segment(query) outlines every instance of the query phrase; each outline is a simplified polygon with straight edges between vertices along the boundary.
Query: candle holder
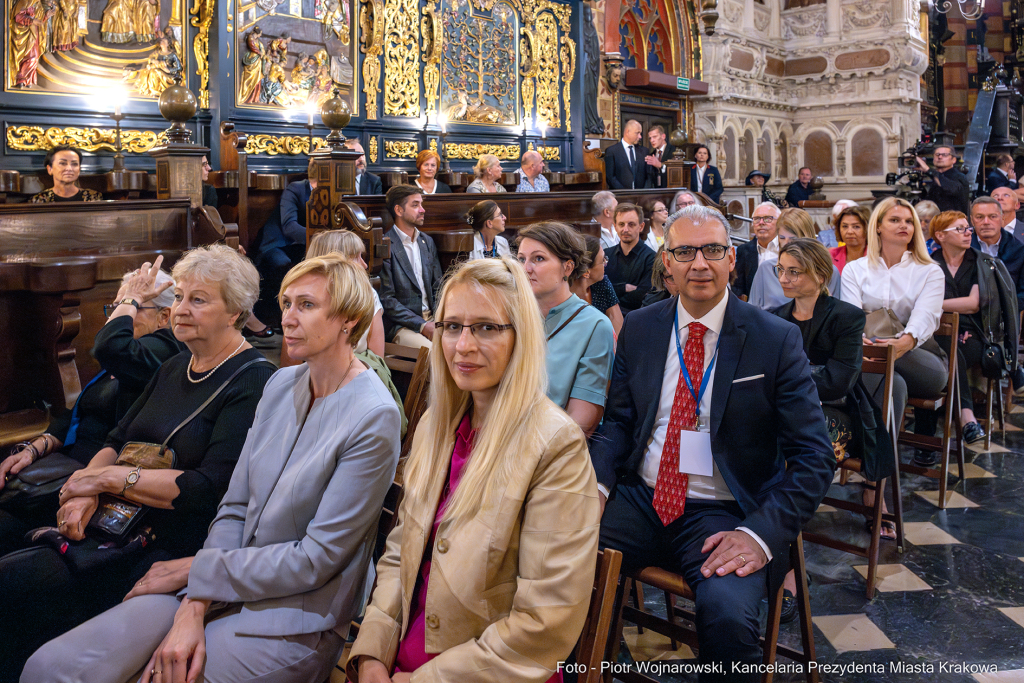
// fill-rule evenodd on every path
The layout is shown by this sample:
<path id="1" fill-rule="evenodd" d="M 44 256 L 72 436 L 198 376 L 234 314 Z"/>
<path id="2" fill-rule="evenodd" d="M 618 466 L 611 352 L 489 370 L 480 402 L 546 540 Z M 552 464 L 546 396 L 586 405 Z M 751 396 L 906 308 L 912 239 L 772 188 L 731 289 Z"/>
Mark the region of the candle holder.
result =
<path id="1" fill-rule="evenodd" d="M 122 112 L 122 107 L 126 98 L 123 90 L 116 87 L 112 89 L 112 94 L 114 101 L 114 113 L 109 115 L 115 122 L 115 154 L 113 158 L 113 172 L 122 172 L 125 170 L 123 149 L 121 134 L 121 121 L 126 117 Z"/>
<path id="2" fill-rule="evenodd" d="M 314 118 L 316 111 L 316 105 L 314 101 L 310 100 L 306 105 L 305 110 L 307 114 L 307 121 L 305 125 L 308 132 L 308 149 L 310 154 L 314 151 L 313 142 L 313 132 L 315 127 Z"/>

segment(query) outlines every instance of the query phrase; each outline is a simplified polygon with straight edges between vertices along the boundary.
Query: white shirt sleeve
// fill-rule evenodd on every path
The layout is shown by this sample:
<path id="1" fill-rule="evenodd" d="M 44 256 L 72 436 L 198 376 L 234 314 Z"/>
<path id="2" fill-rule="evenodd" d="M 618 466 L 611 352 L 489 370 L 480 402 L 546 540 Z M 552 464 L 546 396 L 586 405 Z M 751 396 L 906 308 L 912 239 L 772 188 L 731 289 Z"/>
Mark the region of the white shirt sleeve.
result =
<path id="1" fill-rule="evenodd" d="M 916 347 L 919 347 L 932 337 L 939 326 L 945 291 L 945 280 L 941 268 L 937 265 L 930 264 L 919 276 L 924 278 L 924 284 L 914 305 L 909 319 L 904 329 L 904 333 L 913 335 L 916 342 Z"/>

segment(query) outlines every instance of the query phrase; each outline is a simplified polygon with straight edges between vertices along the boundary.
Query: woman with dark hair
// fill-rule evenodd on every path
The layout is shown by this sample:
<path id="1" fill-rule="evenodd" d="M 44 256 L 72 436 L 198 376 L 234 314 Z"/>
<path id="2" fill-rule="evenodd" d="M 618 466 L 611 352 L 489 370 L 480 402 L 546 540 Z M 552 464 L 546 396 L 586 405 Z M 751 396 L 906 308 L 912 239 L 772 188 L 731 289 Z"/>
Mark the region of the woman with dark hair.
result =
<path id="1" fill-rule="evenodd" d="M 841 274 L 847 264 L 864 256 L 866 250 L 867 240 L 866 232 L 870 217 L 870 211 L 865 207 L 859 206 L 845 207 L 838 213 L 833 222 L 836 235 L 843 244 L 830 249 L 830 255 L 834 264 Z"/>
<path id="2" fill-rule="evenodd" d="M 649 246 L 656 252 L 664 243 L 665 235 L 665 224 L 669 214 L 668 207 L 660 200 L 652 198 L 645 201 L 642 205 L 645 215 L 649 216 L 649 230 L 645 242 Z"/>
<path id="3" fill-rule="evenodd" d="M 718 203 L 724 190 L 720 172 L 715 166 L 709 165 L 710 157 L 710 149 L 705 145 L 701 144 L 695 149 L 694 156 L 696 164 L 691 170 L 691 176 L 690 189 L 702 193 L 711 198 L 714 202 Z"/>
<path id="4" fill-rule="evenodd" d="M 67 145 L 58 145 L 49 150 L 45 159 L 46 172 L 53 178 L 53 187 L 35 195 L 30 199 L 31 203 L 45 203 L 83 201 L 100 201 L 104 199 L 101 193 L 92 190 L 78 188 L 77 181 L 81 172 L 81 165 L 82 155 L 78 149 Z"/>
<path id="5" fill-rule="evenodd" d="M 440 166 L 441 159 L 438 153 L 429 148 L 418 153 L 416 160 L 416 166 L 419 177 L 412 182 L 426 194 L 451 193 L 451 187 L 435 178 Z"/>
<path id="6" fill-rule="evenodd" d="M 532 224 L 519 232 L 517 258 L 524 266 L 543 318 L 547 344 L 548 397 L 567 412 L 589 436 L 596 428 L 603 414 L 614 357 L 614 329 L 608 318 L 574 294 L 570 288 L 582 276 L 587 264 L 586 244 L 582 236 L 572 227 L 554 220 Z"/>
<path id="7" fill-rule="evenodd" d="M 623 317 L 613 285 L 605 273 L 605 268 L 607 260 L 600 239 L 590 234 L 583 235 L 586 246 L 585 268 L 580 278 L 570 286 L 571 292 L 604 313 L 612 323 L 614 331 L 617 337 L 622 325 Z"/>
<path id="8" fill-rule="evenodd" d="M 501 234 L 505 228 L 506 218 L 497 204 L 490 200 L 484 200 L 474 205 L 467 214 L 466 221 L 474 230 L 474 247 L 469 256 L 469 260 L 484 258 L 497 258 L 511 255 L 509 243 Z"/>

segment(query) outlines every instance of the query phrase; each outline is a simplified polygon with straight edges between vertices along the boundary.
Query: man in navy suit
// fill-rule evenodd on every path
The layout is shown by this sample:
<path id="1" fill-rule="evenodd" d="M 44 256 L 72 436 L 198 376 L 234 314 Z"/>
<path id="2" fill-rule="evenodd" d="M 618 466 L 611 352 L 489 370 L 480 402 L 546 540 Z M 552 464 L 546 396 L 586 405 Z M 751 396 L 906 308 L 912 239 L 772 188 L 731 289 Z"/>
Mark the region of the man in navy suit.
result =
<path id="1" fill-rule="evenodd" d="M 345 143 L 346 148 L 360 153 L 360 157 L 356 161 L 356 194 L 361 196 L 364 195 L 379 195 L 383 194 L 381 177 L 371 173 L 367 169 L 366 160 L 364 149 L 359 141 L 354 139 L 348 139 Z"/>
<path id="2" fill-rule="evenodd" d="M 309 179 L 290 183 L 283 192 L 277 211 L 271 215 L 261 230 L 262 235 L 254 262 L 261 276 L 260 298 L 255 307 L 257 317 L 268 324 L 276 326 L 280 324 L 281 314 L 277 298 L 283 278 L 292 267 L 304 259 L 306 242 L 306 207 L 316 183 L 313 173 L 313 161 L 311 157 L 308 167 Z"/>
<path id="3" fill-rule="evenodd" d="M 1010 233 L 1003 229 L 1003 217 L 1002 208 L 997 200 L 991 197 L 980 197 L 973 202 L 971 208 L 970 221 L 975 231 L 972 240 L 972 247 L 990 256 L 1000 259 L 1005 265 L 1016 288 L 1019 310 L 1024 310 L 1024 246 Z"/>
<path id="4" fill-rule="evenodd" d="M 1001 187 L 1007 187 L 1012 190 L 1017 190 L 1018 186 L 1014 166 L 1015 166 L 1013 157 L 1004 153 L 997 156 L 996 163 L 996 167 L 991 170 L 986 177 L 985 190 L 987 194 L 992 195 L 993 191 Z"/>
<path id="5" fill-rule="evenodd" d="M 642 189 L 648 186 L 648 169 L 645 159 L 647 155 L 647 150 L 639 144 L 642 137 L 642 126 L 637 120 L 629 120 L 624 126 L 622 140 L 605 150 L 606 181 L 610 189 Z"/>
<path id="6" fill-rule="evenodd" d="M 669 218 L 663 259 L 679 290 L 679 295 L 627 315 L 620 334 L 604 421 L 589 444 L 604 504 L 600 545 L 623 551 L 625 568 L 656 566 L 681 574 L 695 591 L 700 663 L 724 667 L 717 675 L 702 674 L 699 680 L 760 681 L 760 674 L 738 675 L 731 670 L 732 661 L 753 664 L 761 661 L 758 610 L 761 600 L 775 593 L 789 568 L 790 547 L 831 484 L 836 462 L 798 328 L 731 296 L 726 286 L 735 261 L 724 216 L 712 208 L 696 205 L 681 210 Z"/>

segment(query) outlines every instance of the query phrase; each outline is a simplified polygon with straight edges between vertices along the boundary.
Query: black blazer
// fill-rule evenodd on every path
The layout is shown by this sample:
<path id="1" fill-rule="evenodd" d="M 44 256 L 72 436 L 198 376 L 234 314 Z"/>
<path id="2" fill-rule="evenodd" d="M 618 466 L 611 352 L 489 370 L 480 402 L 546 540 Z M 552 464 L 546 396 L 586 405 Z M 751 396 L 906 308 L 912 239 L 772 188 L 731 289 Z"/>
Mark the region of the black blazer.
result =
<path id="1" fill-rule="evenodd" d="M 642 189 L 648 187 L 648 167 L 645 161 L 648 151 L 643 145 L 634 145 L 635 164 L 631 167 L 625 149 L 620 141 L 607 148 L 605 153 L 606 181 L 610 189 Z"/>
<path id="2" fill-rule="evenodd" d="M 702 192 L 718 203 L 724 190 L 720 172 L 716 167 L 709 164 L 706 168 Z M 691 169 L 690 174 L 691 176 L 689 190 L 697 191 L 697 169 L 695 164 Z"/>
<path id="3" fill-rule="evenodd" d="M 1005 230 L 1001 230 L 1000 242 L 998 249 L 998 257 L 1005 266 L 1016 290 L 1018 303 L 1018 310 L 1024 310 L 1024 245 L 1013 236 Z M 981 244 L 976 232 L 972 238 L 971 248 L 981 251 Z"/>
<path id="4" fill-rule="evenodd" d="M 367 171 L 360 174 L 359 191 L 359 195 L 383 195 L 382 182 L 380 177 Z"/>
<path id="5" fill-rule="evenodd" d="M 306 207 L 311 195 L 311 186 L 307 180 L 289 183 L 283 193 L 277 210 L 267 221 L 261 230 L 262 236 L 259 252 L 264 253 L 272 249 L 298 244 L 306 245 Z"/>
<path id="6" fill-rule="evenodd" d="M 745 516 L 742 524 L 760 537 L 771 551 L 773 584 L 780 582 L 788 566 L 789 548 L 805 523 L 810 519 L 831 484 L 836 463 L 800 334 L 796 327 L 729 294 L 714 377 L 710 421 L 713 456 L 721 474 Z M 638 471 L 656 422 L 668 349 L 671 340 L 677 297 L 629 313 L 619 335 L 604 420 L 588 444 L 599 482 L 612 491 L 619 475 Z"/>
<path id="7" fill-rule="evenodd" d="M 392 340 L 401 327 L 418 332 L 425 321 L 421 314 L 423 293 L 419 288 L 398 227 L 393 227 L 386 235 L 390 240 L 391 257 L 382 263 L 380 298 L 382 304 L 386 338 Z M 442 272 L 433 240 L 421 231 L 417 237 L 421 249 L 422 274 L 428 305 L 431 311 L 436 310 L 436 301 L 442 278 Z"/>
<path id="8" fill-rule="evenodd" d="M 666 143 L 665 149 L 661 161 L 664 163 L 660 169 L 649 165 L 648 170 L 649 174 L 648 187 L 659 188 L 666 186 L 667 173 L 664 164 L 665 161 L 672 159 L 676 147 L 670 143 Z M 654 155 L 657 150 L 650 150 L 649 154 Z"/>
<path id="9" fill-rule="evenodd" d="M 757 245 L 756 239 L 752 238 L 736 248 L 735 278 L 732 285 L 732 291 L 738 296 L 749 296 L 753 281 L 759 265 Z"/>
<path id="10" fill-rule="evenodd" d="M 1018 189 L 1018 182 L 1010 179 L 997 169 L 994 169 L 987 175 L 985 185 L 985 193 L 989 195 L 996 189 L 1003 187 L 1008 187 L 1013 190 Z"/>

